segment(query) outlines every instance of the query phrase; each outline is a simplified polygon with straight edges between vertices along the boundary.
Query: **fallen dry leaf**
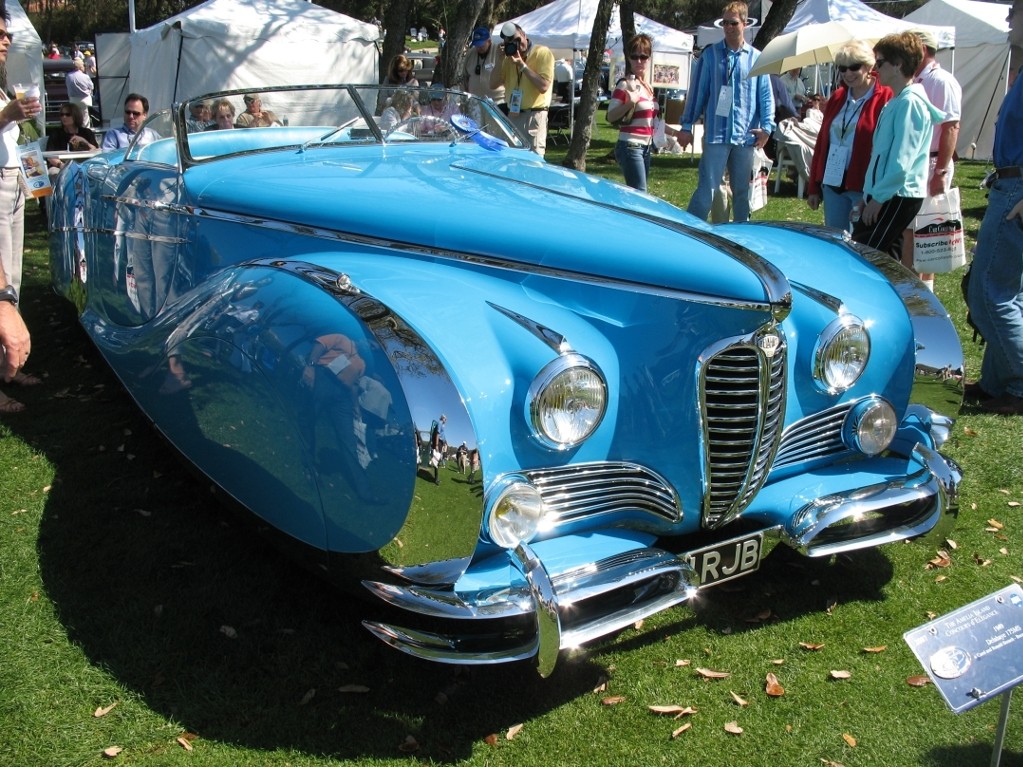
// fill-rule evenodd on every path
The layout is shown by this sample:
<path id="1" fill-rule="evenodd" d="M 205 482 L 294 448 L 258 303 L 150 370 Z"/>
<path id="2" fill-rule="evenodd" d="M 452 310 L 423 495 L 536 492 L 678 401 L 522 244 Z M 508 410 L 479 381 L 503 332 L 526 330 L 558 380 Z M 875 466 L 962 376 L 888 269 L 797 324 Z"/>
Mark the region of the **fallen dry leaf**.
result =
<path id="1" fill-rule="evenodd" d="M 951 566 L 952 562 L 949 553 L 943 550 L 939 550 L 934 558 L 928 561 L 925 569 L 944 568 Z"/>
<path id="2" fill-rule="evenodd" d="M 969 427 L 964 427 L 963 431 L 964 435 L 974 437 L 978 436 L 979 433 L 973 429 Z"/>
<path id="3" fill-rule="evenodd" d="M 733 691 L 730 691 L 730 694 L 734 702 L 741 707 L 746 707 L 749 705 L 747 700 L 743 699 L 743 698 Z"/>
<path id="4" fill-rule="evenodd" d="M 846 670 L 830 670 L 830 678 L 837 680 L 843 680 L 851 678 L 852 674 Z"/>
<path id="5" fill-rule="evenodd" d="M 779 665 L 784 665 L 785 661 L 784 659 L 774 659 L 770 661 L 772 665 L 781 666 Z"/>
<path id="6" fill-rule="evenodd" d="M 347 693 L 367 693 L 371 690 L 368 686 L 357 684 L 346 684 L 348 685 L 343 685 L 337 688 L 338 692 Z"/>
<path id="7" fill-rule="evenodd" d="M 1009 576 L 1014 582 L 1018 583 L 1023 584 L 1023 578 L 1013 575 Z"/>
<path id="8" fill-rule="evenodd" d="M 113 758 L 119 755 L 123 751 L 123 747 L 117 746 L 110 746 L 102 751 L 102 755 L 106 758 Z"/>
<path id="9" fill-rule="evenodd" d="M 601 704 L 605 706 L 610 706 L 620 704 L 626 700 L 626 696 L 620 695 L 615 696 L 610 696 L 606 697 L 601 700 Z"/>
<path id="10" fill-rule="evenodd" d="M 1003 547 L 999 549 L 999 553 L 1003 555 L 1003 556 L 1007 556 L 1009 553 L 1007 548 Z"/>
<path id="11" fill-rule="evenodd" d="M 822 758 L 820 760 L 822 764 L 826 767 L 845 767 L 842 763 Z"/>
<path id="12" fill-rule="evenodd" d="M 696 710 L 690 706 L 668 705 L 650 705 L 647 709 L 655 714 L 664 715 L 670 715 L 676 718 L 696 713 Z"/>
<path id="13" fill-rule="evenodd" d="M 992 560 L 983 558 L 979 555 L 975 553 L 973 556 L 973 560 L 978 566 L 982 567 L 986 567 L 992 564 Z"/>
<path id="14" fill-rule="evenodd" d="M 1021 506 L 1020 502 L 1012 501 L 1007 502 L 1007 506 L 1014 508 Z"/>
<path id="15" fill-rule="evenodd" d="M 633 623 L 633 628 L 637 630 L 641 630 L 644 624 L 644 622 L 642 619 L 637 621 Z"/>
<path id="16" fill-rule="evenodd" d="M 1004 528 L 1004 524 L 997 520 L 992 518 L 986 521 L 988 525 L 995 530 L 1000 530 Z"/>
<path id="17" fill-rule="evenodd" d="M 935 583 L 941 583 L 947 580 L 947 576 L 943 575 L 939 575 L 935 577 Z"/>
<path id="18" fill-rule="evenodd" d="M 676 738 L 684 732 L 692 727 L 692 722 L 687 722 L 672 732 L 671 736 L 672 740 Z"/>
<path id="19" fill-rule="evenodd" d="M 485 736 L 484 741 L 487 745 L 492 746 L 496 746 L 498 742 L 498 735 L 492 733 Z"/>
<path id="20" fill-rule="evenodd" d="M 521 731 L 523 729 L 524 725 L 520 723 L 512 726 L 508 730 L 505 736 L 507 740 L 511 740 L 515 738 Z"/>
<path id="21" fill-rule="evenodd" d="M 816 643 L 800 642 L 799 645 L 802 648 L 811 651 L 817 651 L 821 649 L 825 646 L 824 643 Z"/>
<path id="22" fill-rule="evenodd" d="M 739 735 L 743 734 L 743 730 L 736 721 L 732 721 L 724 724 L 724 730 L 730 734 Z"/>
<path id="23" fill-rule="evenodd" d="M 957 549 L 957 544 L 954 540 L 950 539 L 946 539 L 946 543 L 949 548 L 953 550 Z"/>
<path id="24" fill-rule="evenodd" d="M 118 705 L 119 705 L 119 701 L 116 701 L 108 706 L 104 707 L 99 707 L 94 711 L 93 716 L 97 718 L 103 717 L 111 711 Z"/>
<path id="25" fill-rule="evenodd" d="M 237 639 L 237 634 L 236 630 L 232 627 L 227 625 L 222 625 L 219 630 L 222 634 L 231 639 Z"/>
<path id="26" fill-rule="evenodd" d="M 907 678 L 907 684 L 914 687 L 924 687 L 930 684 L 930 678 L 925 675 L 915 675 Z"/>
<path id="27" fill-rule="evenodd" d="M 998 492 L 1005 495 L 1009 495 L 1011 494 L 1009 490 L 1000 488 L 999 487 Z"/>
<path id="28" fill-rule="evenodd" d="M 770 608 L 764 608 L 756 613 L 745 618 L 745 622 L 750 623 L 760 623 L 769 620 L 773 614 Z"/>
<path id="29" fill-rule="evenodd" d="M 675 662 L 675 667 L 688 667 L 692 662 L 688 659 L 677 659 Z"/>
<path id="30" fill-rule="evenodd" d="M 856 738 L 851 735 L 847 733 L 843 733 L 842 738 L 850 747 L 854 748 L 857 746 L 857 742 Z"/>
<path id="31" fill-rule="evenodd" d="M 176 737 L 176 742 L 183 748 L 187 751 L 192 751 L 193 747 L 187 738 L 183 736 Z"/>
<path id="32" fill-rule="evenodd" d="M 316 692 L 316 688 L 310 688 L 302 697 L 299 703 L 300 706 L 304 706 L 308 704 L 315 696 Z"/>
<path id="33" fill-rule="evenodd" d="M 730 677 L 730 673 L 703 668 L 696 668 L 695 670 L 698 676 L 708 679 L 724 679 Z"/>
<path id="34" fill-rule="evenodd" d="M 766 680 L 765 691 L 768 696 L 773 697 L 780 697 L 784 695 L 785 691 L 778 679 L 773 673 L 768 673 L 766 676 Z"/>
<path id="35" fill-rule="evenodd" d="M 863 647 L 863 652 L 875 654 L 884 652 L 888 647 L 883 645 L 882 646 L 868 647 Z"/>

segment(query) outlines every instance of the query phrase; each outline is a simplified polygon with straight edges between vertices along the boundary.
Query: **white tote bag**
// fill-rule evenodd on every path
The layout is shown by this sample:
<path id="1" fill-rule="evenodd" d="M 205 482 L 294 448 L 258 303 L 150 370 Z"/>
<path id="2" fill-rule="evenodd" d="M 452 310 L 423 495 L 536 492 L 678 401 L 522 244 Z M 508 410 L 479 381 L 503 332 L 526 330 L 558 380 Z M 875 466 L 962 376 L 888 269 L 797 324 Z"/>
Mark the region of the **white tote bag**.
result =
<path id="1" fill-rule="evenodd" d="M 960 192 L 957 186 L 946 193 L 926 198 L 915 220 L 913 238 L 914 269 L 920 273 L 945 273 L 953 271 L 966 263 L 963 223 L 960 207 Z"/>

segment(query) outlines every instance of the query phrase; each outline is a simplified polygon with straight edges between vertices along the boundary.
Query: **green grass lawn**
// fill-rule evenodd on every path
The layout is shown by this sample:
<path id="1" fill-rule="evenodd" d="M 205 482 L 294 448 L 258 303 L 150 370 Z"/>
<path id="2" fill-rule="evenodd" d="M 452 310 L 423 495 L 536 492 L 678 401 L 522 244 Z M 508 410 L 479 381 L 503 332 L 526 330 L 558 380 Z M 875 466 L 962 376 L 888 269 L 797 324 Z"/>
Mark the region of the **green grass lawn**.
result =
<path id="1" fill-rule="evenodd" d="M 936 549 L 910 543 L 821 563 L 778 552 L 767 559 L 760 573 L 648 620 L 642 626 L 563 658 L 553 677 L 543 681 L 526 665 L 465 669 L 419 662 L 388 649 L 361 629 L 362 605 L 299 569 L 221 508 L 204 485 L 183 469 L 131 404 L 78 329 L 72 309 L 48 289 L 46 235 L 35 209 L 28 220 L 28 261 L 23 308 L 33 334 L 32 372 L 46 377 L 39 388 L 7 390 L 28 404 L 28 412 L 0 423 L 0 765 L 52 767 L 67 765 L 467 765 L 512 767 L 698 765 L 702 767 L 908 765 L 960 767 L 988 764 L 999 714 L 997 700 L 953 716 L 932 686 L 914 687 L 906 679 L 924 673 L 901 638 L 904 631 L 1023 578 L 1023 471 L 1020 460 L 1023 420 L 964 412 L 946 449 L 965 469 L 960 520 L 946 547 L 951 565 L 931 568 Z M 695 185 L 696 164 L 687 156 L 655 157 L 651 191 L 684 206 Z M 982 165 L 966 163 L 958 171 L 972 240 L 983 212 Z M 788 183 L 755 218 L 819 221 Z M 592 148 L 588 171 L 621 179 L 609 153 L 613 134 L 602 126 Z M 1023 765 L 1022 703 L 1011 712 L 1003 765 Z M 963 328 L 960 274 L 938 276 L 937 293 Z M 650 705 L 695 708 L 682 719 L 652 713 Z M 980 351 L 962 331 L 971 375 L 976 375 Z M 779 698 L 765 695 L 766 675 L 775 674 L 785 692 Z M 729 673 L 726 679 L 704 679 L 698 668 Z M 725 731 L 735 721 L 742 734 Z"/>

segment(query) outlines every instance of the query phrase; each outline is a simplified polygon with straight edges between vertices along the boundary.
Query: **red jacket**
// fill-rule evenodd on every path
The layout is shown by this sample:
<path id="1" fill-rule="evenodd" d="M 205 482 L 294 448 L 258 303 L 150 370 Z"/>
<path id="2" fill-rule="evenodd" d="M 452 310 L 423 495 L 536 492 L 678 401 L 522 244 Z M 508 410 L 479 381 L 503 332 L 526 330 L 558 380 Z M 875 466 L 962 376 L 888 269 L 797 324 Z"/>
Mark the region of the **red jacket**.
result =
<path id="1" fill-rule="evenodd" d="M 856 124 L 850 161 L 845 175 L 843 189 L 849 191 L 862 191 L 871 155 L 873 135 L 881 109 L 893 96 L 892 89 L 878 83 L 876 73 L 873 94 L 863 105 Z M 848 89 L 842 84 L 832 95 L 825 106 L 822 124 L 817 137 L 809 174 L 807 194 L 820 196 L 830 144 L 830 127 L 846 101 Z"/>

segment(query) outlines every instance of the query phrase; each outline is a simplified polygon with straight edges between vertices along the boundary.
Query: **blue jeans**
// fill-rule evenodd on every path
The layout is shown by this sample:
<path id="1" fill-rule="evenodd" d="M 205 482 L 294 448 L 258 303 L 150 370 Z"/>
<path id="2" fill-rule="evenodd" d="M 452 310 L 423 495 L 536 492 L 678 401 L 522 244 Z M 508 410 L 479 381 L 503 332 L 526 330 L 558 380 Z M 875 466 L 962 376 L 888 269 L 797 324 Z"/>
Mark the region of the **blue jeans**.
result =
<path id="1" fill-rule="evenodd" d="M 625 182 L 628 186 L 641 191 L 647 191 L 647 179 L 651 165 L 652 145 L 642 145 L 620 140 L 615 145 L 615 157 L 624 175 Z"/>
<path id="2" fill-rule="evenodd" d="M 729 173 L 732 194 L 733 217 L 735 222 L 747 222 L 750 216 L 749 201 L 749 188 L 754 159 L 754 147 L 709 143 L 705 142 L 698 172 L 698 185 L 690 200 L 687 211 L 691 214 L 706 221 L 711 209 L 714 191 L 721 183 L 726 166 Z"/>
<path id="3" fill-rule="evenodd" d="M 831 186 L 821 185 L 824 210 L 824 225 L 851 232 L 852 226 L 850 219 L 851 210 L 854 204 L 863 200 L 863 191 L 851 191 L 837 192 Z"/>
<path id="4" fill-rule="evenodd" d="M 1023 398 L 1023 223 L 1018 217 L 1005 222 L 1006 215 L 1023 197 L 1023 178 L 996 180 L 990 190 L 988 207 L 979 232 L 974 260 L 971 267 L 967 301 L 972 318 L 986 342 L 981 369 L 981 382 L 984 390 L 997 397 L 1006 393 Z"/>

